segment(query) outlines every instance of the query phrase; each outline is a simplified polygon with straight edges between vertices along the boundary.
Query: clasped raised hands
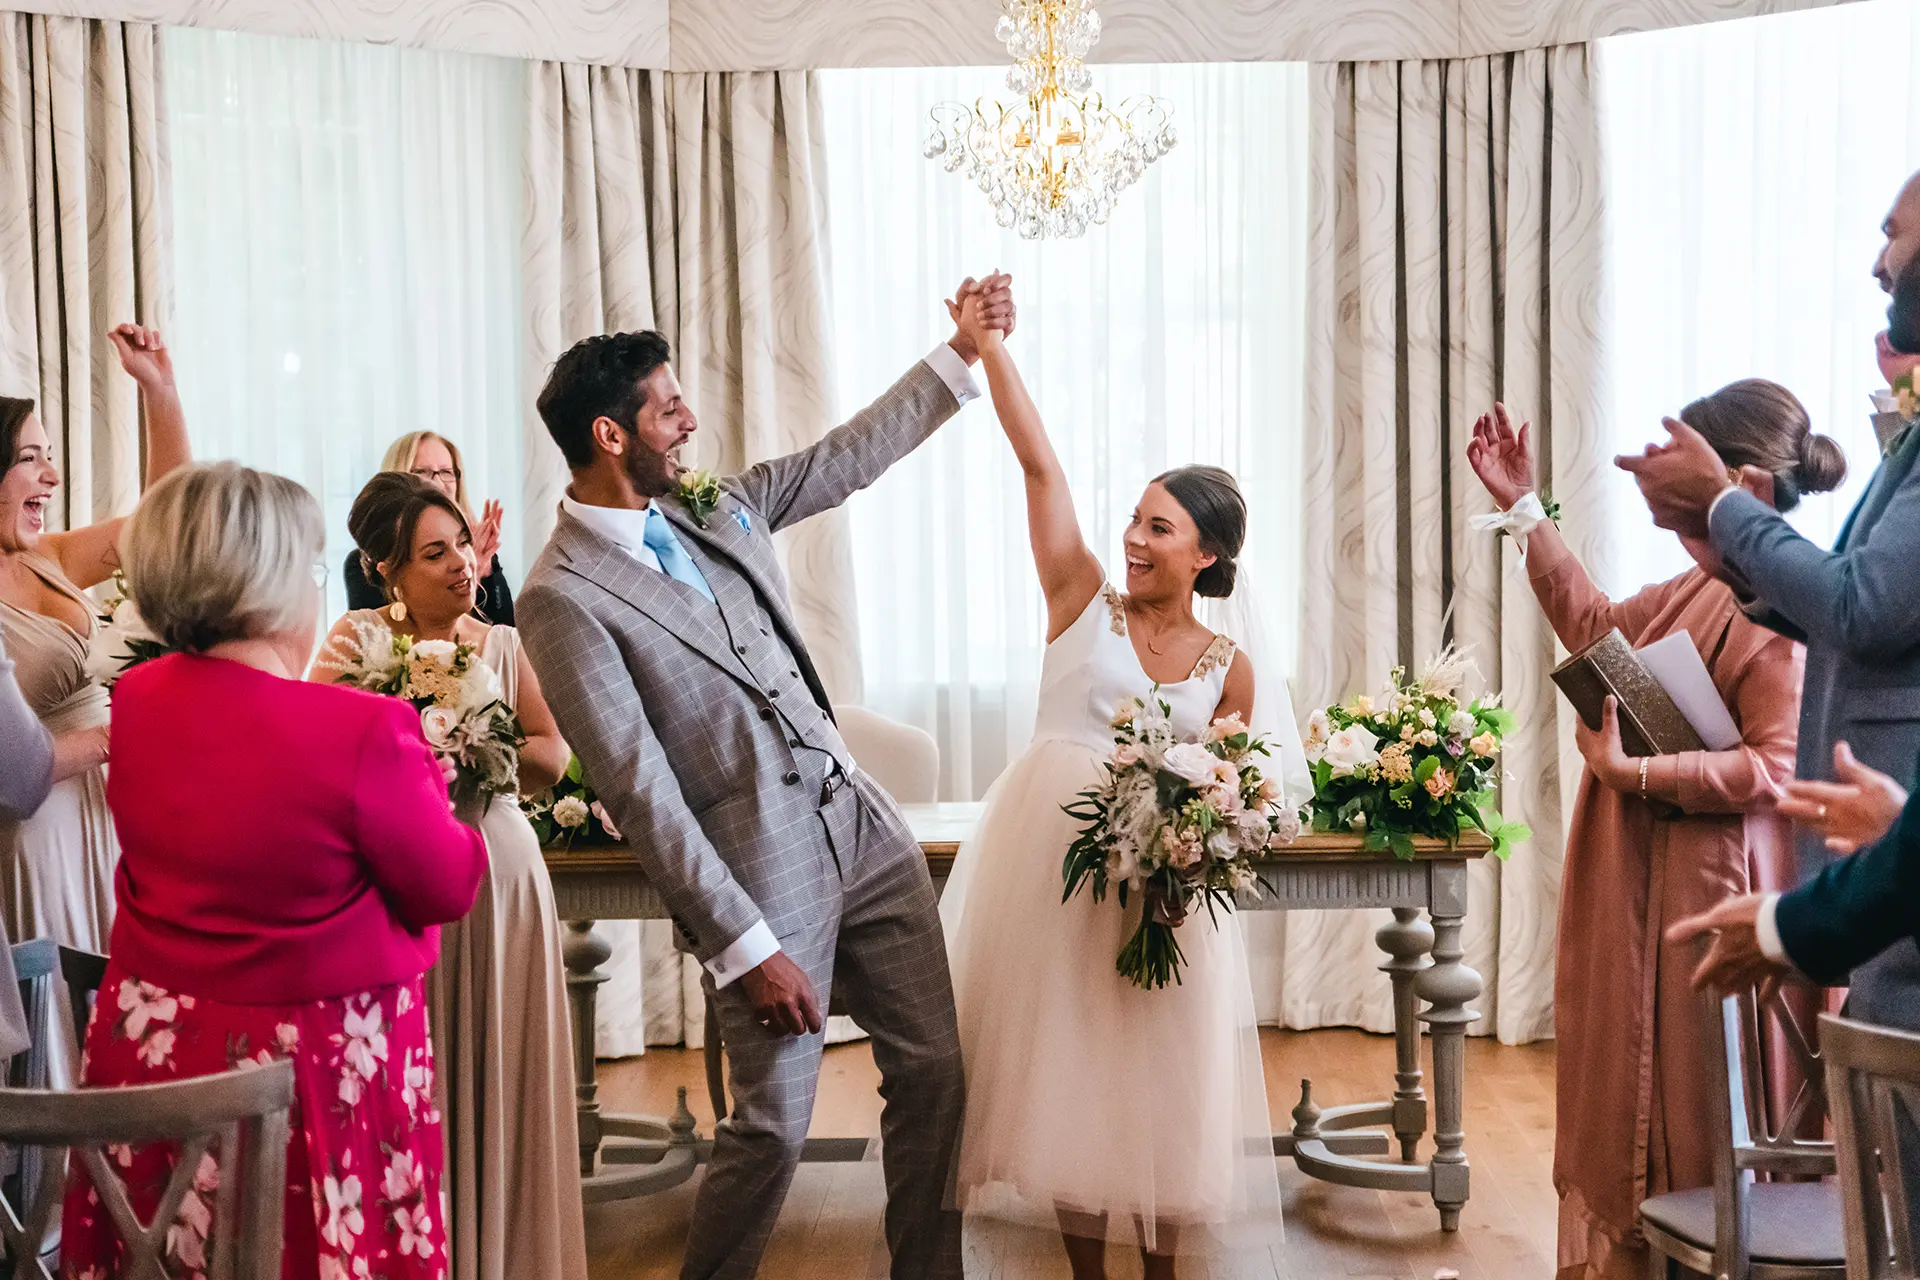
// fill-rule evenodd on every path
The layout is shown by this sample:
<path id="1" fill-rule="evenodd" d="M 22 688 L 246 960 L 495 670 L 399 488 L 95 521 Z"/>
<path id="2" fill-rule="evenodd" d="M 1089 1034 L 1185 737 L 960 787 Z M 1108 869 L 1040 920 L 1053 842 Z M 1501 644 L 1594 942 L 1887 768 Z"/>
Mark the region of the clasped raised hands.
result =
<path id="1" fill-rule="evenodd" d="M 957 330 L 949 345 L 970 364 L 978 360 L 982 352 L 1012 333 L 1016 322 L 1016 310 L 1012 298 L 1010 273 L 996 272 L 981 280 L 968 277 L 945 304 Z"/>

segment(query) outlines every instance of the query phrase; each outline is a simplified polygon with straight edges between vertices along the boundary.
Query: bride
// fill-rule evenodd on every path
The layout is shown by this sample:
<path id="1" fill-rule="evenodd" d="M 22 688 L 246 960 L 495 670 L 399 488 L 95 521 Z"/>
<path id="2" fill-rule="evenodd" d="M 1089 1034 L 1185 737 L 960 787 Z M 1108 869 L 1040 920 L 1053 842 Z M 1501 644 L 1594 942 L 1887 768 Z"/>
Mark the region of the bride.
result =
<path id="1" fill-rule="evenodd" d="M 1120 702 L 1159 690 L 1182 737 L 1197 737 L 1213 720 L 1235 714 L 1256 727 L 1257 674 L 1246 653 L 1197 619 L 1194 596 L 1230 597 L 1246 527 L 1246 505 L 1231 475 L 1213 467 L 1184 467 L 1156 478 L 1142 495 L 1125 536 L 1126 594 L 1114 589 L 1082 536 L 1065 475 L 999 332 L 990 331 L 982 355 L 995 409 L 1025 475 L 1031 544 L 1048 608 L 1048 638 L 1034 741 L 994 786 L 976 837 L 961 850 L 942 902 L 967 1080 L 967 1111 L 955 1187 L 960 1209 L 1058 1226 L 1076 1280 L 1103 1277 L 1107 1239 L 1138 1242 L 1147 1280 L 1173 1277 L 1175 1254 L 1199 1252 L 1227 1226 L 1279 1225 L 1278 1191 L 1245 946 L 1238 917 L 1195 912 L 1178 927 L 1186 964 L 1180 985 L 1145 991 L 1115 971 L 1115 962 L 1142 909 L 1077 896 L 1063 903 L 1062 861 L 1079 825 L 1061 809 L 1091 784 L 1114 741 L 1111 720 Z M 1290 744 L 1281 772 L 1295 801 L 1305 765 L 1281 682 L 1273 677 L 1274 744 Z"/>

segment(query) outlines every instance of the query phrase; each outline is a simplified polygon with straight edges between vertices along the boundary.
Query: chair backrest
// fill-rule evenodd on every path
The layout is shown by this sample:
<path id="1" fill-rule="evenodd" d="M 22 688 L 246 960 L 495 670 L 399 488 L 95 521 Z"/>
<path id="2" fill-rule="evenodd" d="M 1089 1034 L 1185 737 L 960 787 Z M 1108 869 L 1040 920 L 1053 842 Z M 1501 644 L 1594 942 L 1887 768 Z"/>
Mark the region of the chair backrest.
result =
<path id="1" fill-rule="evenodd" d="M 1716 1230 L 1715 1275 L 1741 1278 L 1750 1274 L 1751 1190 L 1757 1173 L 1818 1177 L 1833 1173 L 1836 1161 L 1834 1144 L 1798 1139 L 1804 1120 L 1825 1106 L 1825 1079 L 1820 1058 L 1777 993 L 1769 1004 L 1777 1014 L 1791 1055 L 1801 1069 L 1802 1084 L 1778 1126 L 1769 1123 L 1764 1075 L 1760 1070 L 1762 1033 L 1761 1008 L 1751 989 L 1723 998 L 1709 992 L 1701 994 L 1702 1029 L 1707 1041 L 1707 1060 L 1724 1087 L 1714 1092 Z"/>
<path id="2" fill-rule="evenodd" d="M 278 1061 L 258 1067 L 167 1083 L 71 1091 L 0 1090 L 0 1142 L 43 1148 L 49 1154 L 34 1188 L 22 1196 L 22 1205 L 0 1196 L 0 1238 L 18 1276 L 54 1280 L 42 1253 L 62 1211 L 69 1152 L 84 1167 L 126 1250 L 122 1275 L 161 1278 L 168 1234 L 194 1184 L 204 1156 L 214 1153 L 220 1172 L 207 1255 L 209 1280 L 277 1280 L 280 1274 L 286 1150 L 295 1079 L 291 1062 Z M 162 1141 L 179 1143 L 178 1159 L 151 1219 L 142 1223 L 103 1148 L 110 1144 L 142 1145 Z"/>
<path id="3" fill-rule="evenodd" d="M 1838 1151 L 1845 1220 L 1848 1280 L 1909 1280 L 1916 1275 L 1909 1195 L 1920 1191 L 1920 1186 L 1910 1188 L 1901 1154 L 1904 1147 L 1909 1161 L 1916 1159 L 1915 1144 L 1920 1142 L 1920 1035 L 1822 1014 L 1820 1032 Z"/>
<path id="4" fill-rule="evenodd" d="M 923 730 L 887 719 L 859 706 L 834 706 L 834 714 L 840 732 L 857 764 L 900 804 L 931 804 L 937 799 L 940 765 L 939 744 Z"/>
<path id="5" fill-rule="evenodd" d="M 95 998 L 104 978 L 109 957 L 62 945 L 58 947 L 60 971 L 67 987 L 77 1045 L 84 1045 Z"/>

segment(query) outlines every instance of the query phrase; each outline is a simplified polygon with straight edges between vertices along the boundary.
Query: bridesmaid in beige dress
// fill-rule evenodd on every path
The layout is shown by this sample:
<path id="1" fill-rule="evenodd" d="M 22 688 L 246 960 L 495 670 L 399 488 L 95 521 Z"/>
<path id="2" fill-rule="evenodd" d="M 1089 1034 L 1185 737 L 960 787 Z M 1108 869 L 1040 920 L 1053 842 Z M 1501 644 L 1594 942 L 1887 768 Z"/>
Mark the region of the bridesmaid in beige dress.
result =
<path id="1" fill-rule="evenodd" d="M 474 909 L 465 920 L 442 929 L 440 960 L 429 974 L 430 1023 L 447 1146 L 448 1229 L 452 1280 L 583 1280 L 587 1277 L 570 1030 L 557 918 L 550 882 L 534 833 L 514 796 L 495 797 L 481 822 L 490 864 Z M 312 671 L 316 681 L 335 677 L 327 657 L 360 620 L 377 620 L 397 634 L 470 644 L 496 673 L 527 737 L 520 755 L 520 790 L 529 795 L 557 782 L 570 757 L 512 627 L 486 624 L 473 614 L 477 579 L 471 532 L 462 508 L 432 485 L 409 474 L 384 471 L 366 485 L 350 513 L 349 526 L 373 581 L 392 602 L 386 609 L 348 613 L 336 625 Z"/>
<path id="2" fill-rule="evenodd" d="M 1801 646 L 1752 622 L 1741 612 L 1708 547 L 1688 545 L 1701 566 L 1616 603 L 1593 583 L 1550 523 L 1543 523 L 1526 539 L 1526 567 L 1541 608 L 1565 647 L 1575 653 L 1616 627 L 1635 648 L 1684 631 L 1691 637 L 1742 735 L 1739 747 L 1636 760 L 1624 755 L 1611 705 L 1602 730 L 1577 735 L 1587 766 L 1568 834 L 1560 902 L 1555 1001 L 1558 1046 L 1555 1183 L 1560 1199 L 1558 1276 L 1626 1280 L 1647 1275 L 1647 1250 L 1635 1226 L 1637 1205 L 1650 1195 L 1712 1185 L 1712 1077 L 1698 1037 L 1699 1006 L 1688 981 L 1698 955 L 1662 942 L 1666 926 L 1740 893 L 1792 883 L 1792 829 L 1774 808 L 1793 775 L 1804 652 Z M 1691 404 L 1680 415 L 1714 445 L 1734 479 L 1785 510 L 1803 493 L 1832 489 L 1845 473 L 1838 445 L 1810 432 L 1807 413 L 1789 392 L 1771 383 L 1748 379 Z M 1477 422 L 1468 458 L 1496 504 L 1504 511 L 1535 488 L 1528 426 L 1514 433 L 1503 406 Z"/>
<path id="3" fill-rule="evenodd" d="M 26 699 L 55 738 L 54 788 L 36 813 L 18 822 L 0 821 L 0 901 L 9 937 L 17 941 L 44 937 L 95 952 L 106 951 L 113 913 L 113 872 L 119 854 L 105 797 L 108 710 L 106 690 L 89 677 L 87 662 L 97 608 L 81 593 L 112 576 L 124 516 L 65 532 L 47 531 L 50 509 L 61 478 L 51 442 L 30 401 L 0 397 L 0 443 L 6 467 L 0 475 L 0 630 Z M 189 460 L 189 447 L 169 355 L 159 333 L 125 324 L 109 334 L 123 367 L 139 386 L 144 409 L 146 485 Z"/>

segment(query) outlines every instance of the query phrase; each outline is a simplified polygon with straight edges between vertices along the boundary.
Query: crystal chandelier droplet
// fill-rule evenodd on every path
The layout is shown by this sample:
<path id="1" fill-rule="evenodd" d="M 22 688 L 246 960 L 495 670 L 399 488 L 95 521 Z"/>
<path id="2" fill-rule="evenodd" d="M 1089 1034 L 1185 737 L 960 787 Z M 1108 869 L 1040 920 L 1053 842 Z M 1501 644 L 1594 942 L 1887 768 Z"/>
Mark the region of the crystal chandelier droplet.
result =
<path id="1" fill-rule="evenodd" d="M 1106 224 L 1116 195 L 1138 180 L 1148 166 L 1173 147 L 1177 138 L 1168 104 L 1149 96 L 1132 97 L 1111 108 L 1092 90 L 1093 78 L 1083 59 L 1100 37 L 1102 25 L 1093 0 L 1004 0 L 994 32 L 1013 60 L 1006 79 L 1009 90 L 1023 99 L 1010 104 L 983 97 L 972 106 L 945 102 L 931 109 L 932 129 L 923 149 L 925 157 L 975 183 L 991 202 L 998 224 L 1028 239 L 1081 237 L 1090 226 Z"/>

